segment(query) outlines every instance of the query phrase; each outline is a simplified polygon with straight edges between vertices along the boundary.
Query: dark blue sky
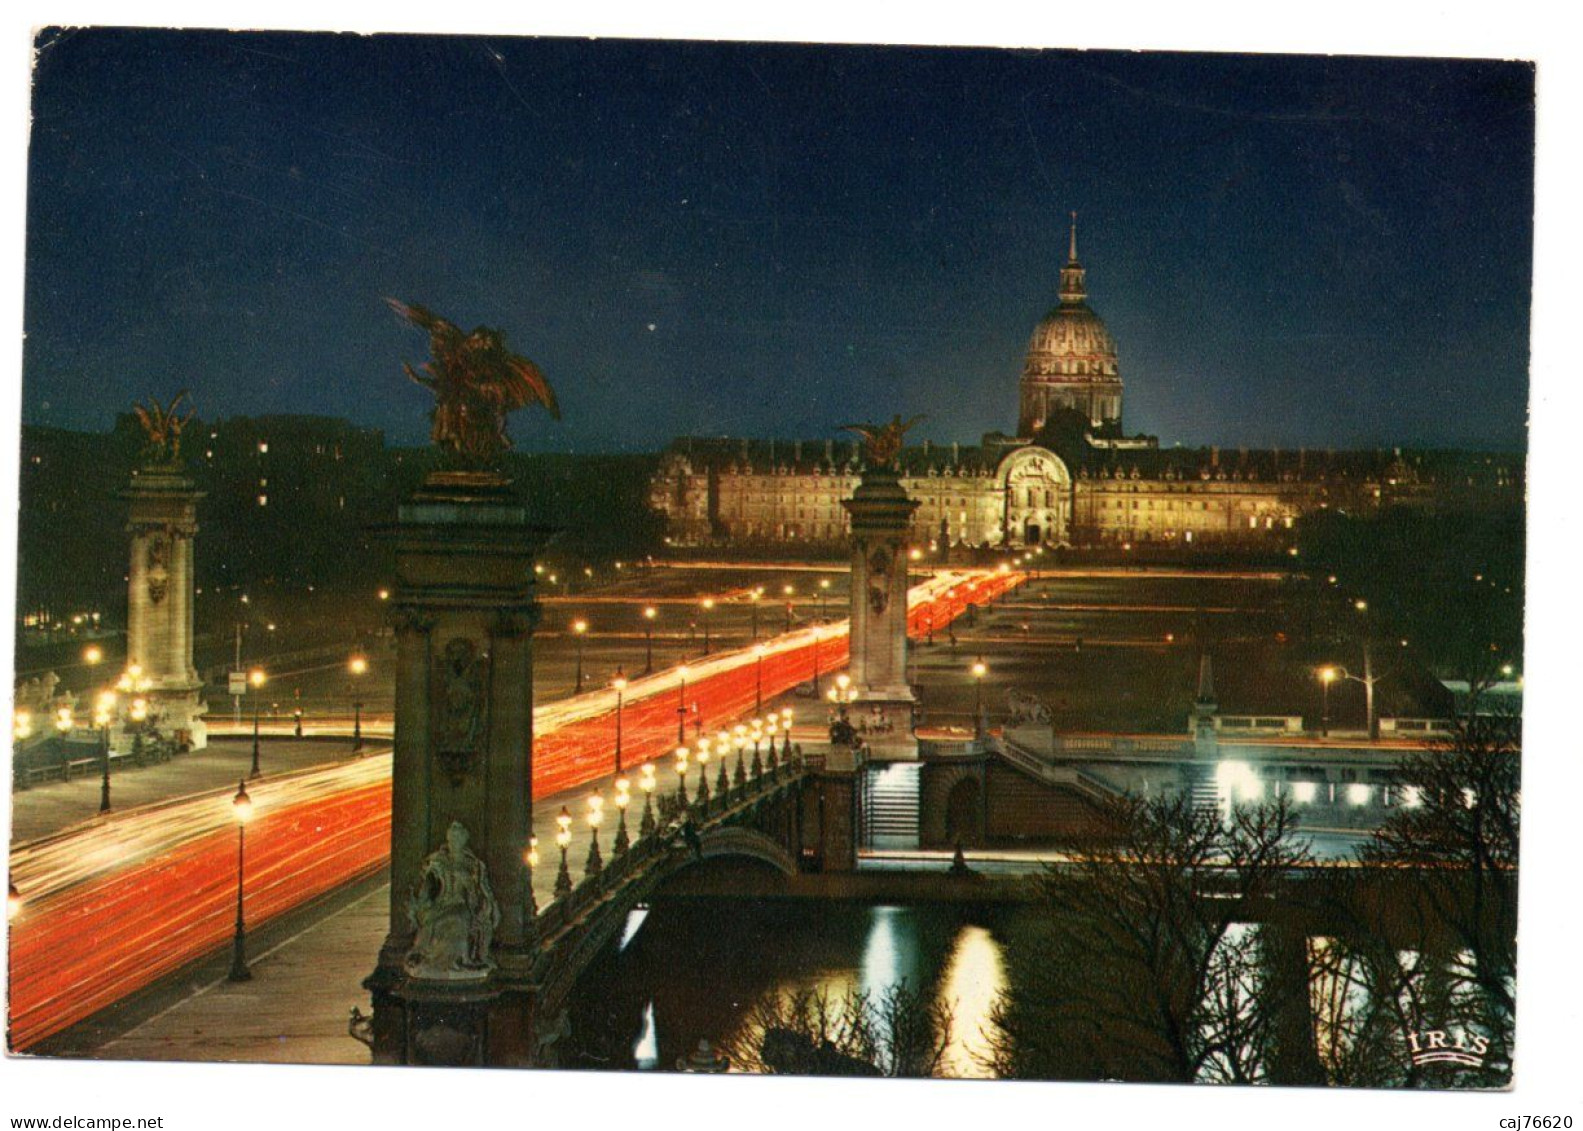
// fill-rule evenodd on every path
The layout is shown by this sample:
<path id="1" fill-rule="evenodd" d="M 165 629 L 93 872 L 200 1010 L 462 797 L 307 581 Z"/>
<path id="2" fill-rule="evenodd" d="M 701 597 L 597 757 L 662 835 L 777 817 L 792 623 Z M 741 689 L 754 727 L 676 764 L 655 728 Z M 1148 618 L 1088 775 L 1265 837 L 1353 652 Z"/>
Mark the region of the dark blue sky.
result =
<path id="1" fill-rule="evenodd" d="M 683 432 L 818 436 L 853 418 L 929 412 L 922 434 L 944 442 L 1016 425 L 1016 381 L 1030 329 L 1055 298 L 1069 210 L 1077 210 L 1092 302 L 1120 343 L 1127 427 L 1172 442 L 1254 446 L 1521 445 L 1524 440 L 1532 221 L 1533 82 L 1527 65 L 1485 62 L 459 38 L 103 31 L 44 34 L 36 75 L 29 201 L 24 417 L 32 423 L 101 428 L 133 399 L 190 386 L 205 416 L 301 411 L 343 415 L 412 442 L 425 436 L 427 395 L 401 376 L 400 362 L 422 360 L 425 341 L 381 305 L 384 294 L 430 305 L 464 326 L 492 324 L 544 368 L 564 403 L 565 423 L 520 413 L 511 428 L 522 449 L 645 449 Z"/>

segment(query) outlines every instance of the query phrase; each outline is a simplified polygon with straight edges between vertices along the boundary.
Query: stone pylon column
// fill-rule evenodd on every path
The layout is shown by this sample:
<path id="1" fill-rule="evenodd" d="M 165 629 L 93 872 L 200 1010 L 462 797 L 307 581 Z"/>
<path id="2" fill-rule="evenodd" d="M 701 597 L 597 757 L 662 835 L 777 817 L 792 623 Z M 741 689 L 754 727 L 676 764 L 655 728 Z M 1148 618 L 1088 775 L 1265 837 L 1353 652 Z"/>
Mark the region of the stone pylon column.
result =
<path id="1" fill-rule="evenodd" d="M 373 995 L 373 1046 L 375 1063 L 528 1066 L 535 1058 L 531 961 L 534 944 L 526 855 L 531 834 L 532 776 L 532 636 L 538 616 L 532 561 L 550 532 L 534 525 L 504 478 L 484 472 L 438 472 L 399 510 L 398 523 L 382 532 L 394 542 L 397 577 L 391 610 L 397 641 L 389 930 L 374 973 L 364 982 Z"/>
<path id="2" fill-rule="evenodd" d="M 139 668 L 147 689 L 139 692 L 149 701 L 151 726 L 159 735 L 191 750 L 206 747 L 202 685 L 193 662 L 194 538 L 197 532 L 196 508 L 203 495 L 177 464 L 156 464 L 139 467 L 120 497 L 128 502 L 129 567 L 127 665 Z"/>
<path id="3" fill-rule="evenodd" d="M 879 736 L 886 741 L 869 740 L 876 753 L 899 742 L 917 749 L 911 732 L 916 699 L 907 678 L 908 533 L 912 514 L 920 504 L 909 498 L 900 484 L 900 473 L 893 466 L 867 467 L 852 497 L 842 503 L 851 516 L 852 558 L 850 621 L 850 669 L 861 719 L 883 718 L 890 728 Z"/>

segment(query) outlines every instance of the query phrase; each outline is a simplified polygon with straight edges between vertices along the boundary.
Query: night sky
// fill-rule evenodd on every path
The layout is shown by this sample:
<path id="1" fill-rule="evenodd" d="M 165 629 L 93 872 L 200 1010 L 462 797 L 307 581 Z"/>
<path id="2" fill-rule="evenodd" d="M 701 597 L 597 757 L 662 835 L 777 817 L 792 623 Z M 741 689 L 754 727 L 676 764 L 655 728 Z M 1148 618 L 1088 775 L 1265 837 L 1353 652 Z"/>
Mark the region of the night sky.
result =
<path id="1" fill-rule="evenodd" d="M 380 303 L 385 294 L 430 306 L 464 326 L 491 324 L 547 371 L 566 419 L 518 413 L 511 431 L 524 450 L 648 450 L 684 433 L 817 437 L 852 419 L 930 413 L 917 435 L 966 442 L 1016 425 L 1018 376 L 1030 329 L 1055 299 L 1069 211 L 1076 210 L 1091 300 L 1120 344 L 1127 431 L 1156 433 L 1164 444 L 1520 447 L 1525 440 L 1532 221 L 1533 78 L 1523 63 L 1277 57 L 131 31 L 45 33 L 37 60 L 29 196 L 24 417 L 30 423 L 101 429 L 133 400 L 190 386 L 203 416 L 303 412 L 345 416 L 409 443 L 425 437 L 428 395 L 403 377 L 399 363 L 424 359 L 426 341 Z"/>

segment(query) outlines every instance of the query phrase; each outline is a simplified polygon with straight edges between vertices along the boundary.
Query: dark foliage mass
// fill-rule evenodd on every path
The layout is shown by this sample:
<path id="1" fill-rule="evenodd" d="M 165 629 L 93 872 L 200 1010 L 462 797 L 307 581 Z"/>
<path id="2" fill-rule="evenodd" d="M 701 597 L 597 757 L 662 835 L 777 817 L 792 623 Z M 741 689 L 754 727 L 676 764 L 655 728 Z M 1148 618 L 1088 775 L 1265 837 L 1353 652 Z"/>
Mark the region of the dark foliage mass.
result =
<path id="1" fill-rule="evenodd" d="M 302 590 L 364 591 L 389 577 L 389 557 L 373 528 L 394 520 L 397 506 L 440 461 L 434 449 L 387 448 L 380 433 L 324 418 L 238 418 L 214 424 L 195 421 L 188 425 L 182 452 L 186 466 L 206 496 L 200 504 L 196 584 L 210 590 L 273 585 Z M 22 507 L 19 525 L 19 607 L 65 611 L 75 608 L 105 608 L 115 620 L 124 598 L 124 556 L 104 549 L 123 545 L 124 506 L 116 497 L 139 458 L 143 436 L 129 416 L 109 436 L 28 428 L 23 439 Z M 539 522 L 563 530 L 553 549 L 567 564 L 637 558 L 659 546 L 662 530 L 644 499 L 652 458 L 632 455 L 507 454 L 503 464 Z"/>
<path id="2" fill-rule="evenodd" d="M 1402 764 L 1397 785 L 1402 801 L 1351 867 L 1315 868 L 1297 845 L 1291 813 L 1282 804 L 1235 807 L 1226 819 L 1178 800 L 1123 800 L 1108 806 L 1103 846 L 1072 846 L 1074 863 L 1049 870 L 1032 907 L 1009 930 L 1008 984 L 995 1009 L 988 1067 L 1008 1077 L 1389 1087 L 1500 1087 L 1510 1082 L 1514 1046 L 1520 777 L 1517 721 L 1497 714 L 1469 714 L 1447 742 Z M 1432 1029 L 1481 1052 L 1476 1064 L 1415 1061 L 1412 1043 Z"/>
<path id="3" fill-rule="evenodd" d="M 1306 516 L 1299 522 L 1300 563 L 1321 594 L 1334 576 L 1338 578 L 1333 591 L 1368 602 L 1368 629 L 1386 644 L 1406 639 L 1428 667 L 1441 676 L 1486 686 L 1500 676 L 1502 666 L 1519 662 L 1522 650 L 1525 547 L 1525 513 L 1521 507 L 1451 513 L 1396 509 L 1363 518 L 1327 510 Z M 1350 603 L 1317 599 L 1315 636 L 1353 638 L 1366 629 L 1349 613 Z"/>

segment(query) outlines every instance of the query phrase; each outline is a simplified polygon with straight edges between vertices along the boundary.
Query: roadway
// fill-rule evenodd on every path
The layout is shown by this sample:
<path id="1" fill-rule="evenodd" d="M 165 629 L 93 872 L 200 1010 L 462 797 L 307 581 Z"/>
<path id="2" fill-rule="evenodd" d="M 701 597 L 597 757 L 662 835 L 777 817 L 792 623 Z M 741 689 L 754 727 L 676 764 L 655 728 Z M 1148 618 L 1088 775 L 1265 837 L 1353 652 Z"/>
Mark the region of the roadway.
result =
<path id="1" fill-rule="evenodd" d="M 231 804 L 233 758 L 226 762 L 224 787 L 109 814 L 11 848 L 11 874 L 26 903 L 12 926 L 11 987 L 12 1041 L 25 1049 L 205 955 L 228 939 L 235 898 L 237 834 Z M 390 753 L 373 749 L 363 758 L 291 772 L 272 772 L 248 785 L 255 813 L 248 827 L 246 902 L 252 922 L 267 921 L 383 866 L 389 850 Z M 833 666 L 844 661 L 844 643 L 822 639 L 835 629 L 818 626 L 767 641 L 763 657 L 749 648 L 712 656 L 692 669 L 660 672 L 629 687 L 623 701 L 623 746 L 629 767 L 652 758 L 660 791 L 676 789 L 674 749 L 678 703 L 694 737 L 742 720 L 803 680 L 807 663 L 823 648 Z M 533 887 L 542 905 L 552 901 L 558 859 L 555 818 L 564 805 L 576 821 L 567 860 L 574 881 L 582 876 L 595 832 L 585 822 L 588 795 L 599 789 L 608 800 L 614 771 L 616 691 L 603 689 L 535 709 L 535 833 L 542 847 Z M 1019 578 L 952 575 L 933 578 L 912 593 L 911 606 L 943 620 L 959 614 L 968 599 L 981 600 Z M 615 819 L 612 806 L 603 834 L 604 853 L 611 851 Z M 691 789 L 697 791 L 697 761 L 693 763 Z M 632 813 L 630 833 L 637 833 L 639 814 Z"/>

